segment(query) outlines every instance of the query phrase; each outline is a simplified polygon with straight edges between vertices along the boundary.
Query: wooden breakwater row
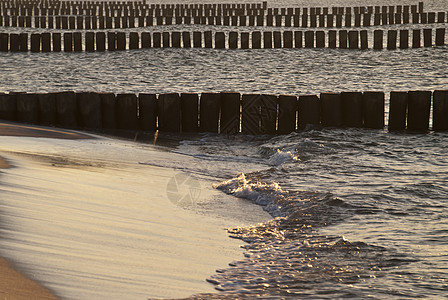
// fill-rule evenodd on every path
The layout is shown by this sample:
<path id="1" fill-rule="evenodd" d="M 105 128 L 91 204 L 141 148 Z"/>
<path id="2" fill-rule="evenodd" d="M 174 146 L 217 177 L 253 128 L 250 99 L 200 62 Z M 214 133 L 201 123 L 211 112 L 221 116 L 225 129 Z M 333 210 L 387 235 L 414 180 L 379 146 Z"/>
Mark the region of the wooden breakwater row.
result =
<path id="1" fill-rule="evenodd" d="M 249 26 L 262 26 L 315 28 L 318 27 L 335 28 L 348 27 L 364 27 L 399 24 L 423 24 L 446 23 L 448 14 L 444 12 L 427 12 L 423 13 L 403 14 L 398 13 L 353 15 L 349 14 L 343 15 L 284 15 L 279 15 L 275 16 L 271 15 L 248 16 L 244 15 L 236 16 L 217 16 L 173 17 L 169 16 L 165 17 L 161 16 L 157 17 L 149 16 L 44 16 L 28 16 L 4 15 L 0 16 L 0 26 L 9 27 L 63 29 L 110 29 L 144 27 L 168 25 L 191 25 L 238 26 L 242 27 Z"/>
<path id="2" fill-rule="evenodd" d="M 209 31 L 203 32 L 196 31 L 192 32 L 187 31 L 179 32 L 130 32 L 128 36 L 123 32 L 88 32 L 84 34 L 80 32 L 68 33 L 34 33 L 29 37 L 27 33 L 0 33 L 0 51 L 10 51 L 53 52 L 107 51 L 150 48 L 203 48 L 226 49 L 256 49 L 287 48 L 329 48 L 352 49 L 369 49 L 369 32 L 365 30 L 357 31 L 332 30 L 328 31 L 278 31 L 230 32 L 226 33 Z M 420 48 L 423 42 L 423 47 L 433 47 L 433 29 L 414 29 L 410 37 L 410 30 L 387 30 L 386 39 L 383 30 L 373 30 L 373 49 L 380 50 L 384 48 L 391 50 L 397 49 L 397 41 L 399 49 L 414 48 Z M 435 32 L 435 46 L 444 46 L 446 32 L 445 28 L 437 28 Z"/>
<path id="3" fill-rule="evenodd" d="M 0 119 L 36 124 L 41 124 L 71 128 L 141 130 L 149 132 L 161 131 L 168 132 L 210 132 L 226 134 L 242 133 L 249 134 L 287 134 L 296 130 L 319 127 L 360 127 L 382 129 L 385 125 L 385 94 L 381 92 L 363 92 L 323 93 L 319 95 L 311 95 L 301 96 L 228 93 L 202 93 L 201 95 L 193 93 L 145 94 L 122 94 L 85 92 L 81 93 L 69 92 L 36 94 L 22 93 L 0 94 Z M 390 92 L 388 130 L 412 130 L 425 131 L 429 129 L 431 102 L 433 110 L 432 129 L 436 131 L 448 131 L 448 90 L 431 92 L 426 91 Z"/>
<path id="4" fill-rule="evenodd" d="M 0 3 L 0 14 L 10 14 L 27 16 L 54 15 L 89 15 L 124 16 L 133 15 L 137 16 L 141 15 L 158 16 L 186 16 L 190 17 L 199 16 L 235 16 L 244 15 L 248 16 L 253 15 L 284 15 L 327 15 L 360 14 L 401 13 L 408 14 L 424 12 L 423 2 L 413 5 L 366 6 L 346 7 L 285 7 L 267 8 L 267 2 L 257 3 L 207 4 L 150 4 L 134 1 L 127 2 L 93 1 L 8 1 L 2 0 Z"/>

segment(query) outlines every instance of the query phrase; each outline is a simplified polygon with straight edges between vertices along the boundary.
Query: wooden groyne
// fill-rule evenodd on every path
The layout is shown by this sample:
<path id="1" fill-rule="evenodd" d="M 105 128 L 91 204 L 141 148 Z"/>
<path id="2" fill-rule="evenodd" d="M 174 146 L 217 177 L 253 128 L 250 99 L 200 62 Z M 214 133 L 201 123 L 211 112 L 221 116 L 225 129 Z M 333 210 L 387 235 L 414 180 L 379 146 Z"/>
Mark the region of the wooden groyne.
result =
<path id="1" fill-rule="evenodd" d="M 337 7 L 309 7 L 267 8 L 267 2 L 244 4 L 147 4 L 143 2 L 130 2 L 60 1 L 0 0 L 0 26 L 78 30 L 115 29 L 170 25 L 192 25 L 239 26 L 265 26 L 288 27 L 318 28 L 364 27 L 399 24 L 423 24 L 446 23 L 448 14 L 444 11 L 436 12 L 424 12 L 423 2 L 413 5 L 377 6 Z"/>
<path id="2" fill-rule="evenodd" d="M 107 51 L 150 48 L 204 48 L 227 49 L 256 49 L 287 48 L 329 48 L 352 49 L 385 49 L 389 50 L 439 46 L 445 45 L 445 38 L 446 32 L 445 28 L 428 29 L 398 30 L 381 30 L 369 31 L 365 30 L 293 31 L 268 31 L 238 32 L 234 31 L 226 32 L 199 31 L 147 32 L 100 32 L 102 31 L 35 33 L 0 33 L 0 51 L 12 51 L 53 52 Z"/>
<path id="3" fill-rule="evenodd" d="M 157 130 L 164 132 L 209 132 L 225 134 L 287 134 L 296 130 L 313 129 L 324 127 L 345 127 L 383 129 L 385 125 L 385 94 L 381 92 L 348 92 L 298 96 L 288 95 L 242 94 L 231 92 L 194 94 L 196 93 L 140 94 L 123 94 L 84 92 L 60 92 L 56 93 L 10 93 L 0 94 L 0 119 L 68 128 L 98 130 L 126 130 L 141 131 L 153 133 Z M 448 90 L 432 91 L 390 92 L 388 130 L 426 131 L 430 129 L 430 114 L 432 106 L 432 130 L 437 131 L 448 131 Z"/>

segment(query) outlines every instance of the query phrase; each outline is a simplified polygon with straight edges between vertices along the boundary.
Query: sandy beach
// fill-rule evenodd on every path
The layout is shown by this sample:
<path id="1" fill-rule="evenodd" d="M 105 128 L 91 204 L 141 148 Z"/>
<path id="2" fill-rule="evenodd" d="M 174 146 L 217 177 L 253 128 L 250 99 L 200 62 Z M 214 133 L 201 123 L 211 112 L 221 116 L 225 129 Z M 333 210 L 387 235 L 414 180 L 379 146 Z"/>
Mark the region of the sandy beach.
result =
<path id="1" fill-rule="evenodd" d="M 99 137 L 88 139 L 89 135 L 50 128 L 36 128 L 19 124 L 0 124 L 0 154 L 13 168 L 0 170 L 1 186 L 3 190 L 2 210 L 8 213 L 0 215 L 2 239 L 0 246 L 0 254 L 30 278 L 34 279 L 63 299 L 134 299 L 186 297 L 198 293 L 215 291 L 212 284 L 205 282 L 218 269 L 228 267 L 229 262 L 243 258 L 242 241 L 229 239 L 225 228 L 256 223 L 271 218 L 260 208 L 258 213 L 253 212 L 253 204 L 238 200 L 213 189 L 210 183 L 200 183 L 200 197 L 193 203 L 181 204 L 167 198 L 167 188 L 180 172 L 168 168 L 142 165 L 138 162 L 177 160 L 190 159 L 163 151 L 155 151 L 147 145 Z M 15 285 L 6 284 L 4 295 L 20 295 Z M 34 290 L 42 287 L 35 285 L 23 285 L 23 294 L 30 293 L 38 295 Z M 7 272 L 0 272 L 12 280 L 11 272 L 16 272 L 9 267 Z M 17 276 L 17 283 L 27 282 Z M 245 224 L 240 223 L 243 218 L 247 219 Z"/>

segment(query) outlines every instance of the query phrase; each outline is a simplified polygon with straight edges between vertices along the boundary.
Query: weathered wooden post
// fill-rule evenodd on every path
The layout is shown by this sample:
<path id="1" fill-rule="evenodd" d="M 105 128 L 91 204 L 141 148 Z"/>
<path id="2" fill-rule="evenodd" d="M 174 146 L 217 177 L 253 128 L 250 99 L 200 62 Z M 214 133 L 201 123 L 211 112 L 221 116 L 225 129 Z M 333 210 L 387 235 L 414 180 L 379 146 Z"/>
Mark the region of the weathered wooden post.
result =
<path id="1" fill-rule="evenodd" d="M 116 98 L 115 94 L 111 93 L 102 93 L 101 95 L 100 93 L 101 104 L 102 126 L 102 128 L 107 129 L 115 129 L 117 128 L 116 105 Z"/>
<path id="2" fill-rule="evenodd" d="M 31 34 L 31 52 L 40 52 L 41 48 L 41 34 L 40 34 L 35 33 Z"/>
<path id="3" fill-rule="evenodd" d="M 181 120 L 182 132 L 197 132 L 199 128 L 198 125 L 198 118 L 199 114 L 198 112 L 199 98 L 198 94 L 194 93 L 182 93 L 180 98 L 181 108 Z"/>
<path id="4" fill-rule="evenodd" d="M 363 112 L 362 114 L 363 109 L 362 92 L 341 92 L 342 104 L 342 117 L 343 125 L 347 127 L 363 127 Z"/>
<path id="5" fill-rule="evenodd" d="M 395 30 L 388 30 L 388 36 L 387 49 L 390 50 L 394 50 L 396 49 L 397 39 L 397 31 Z"/>
<path id="6" fill-rule="evenodd" d="M 384 92 L 363 92 L 363 107 L 364 127 L 369 128 L 376 129 L 380 129 L 384 128 L 384 113 L 385 115 L 384 108 Z"/>
<path id="7" fill-rule="evenodd" d="M 448 131 L 448 90 L 436 90 L 433 94 L 433 130 L 438 131 Z"/>
<path id="8" fill-rule="evenodd" d="M 445 45 L 445 28 L 437 28 L 436 31 L 436 46 L 441 46 Z"/>
<path id="9" fill-rule="evenodd" d="M 200 99 L 200 132 L 209 132 L 218 133 L 219 125 L 219 118 L 221 97 L 220 93 L 202 93 Z"/>
<path id="10" fill-rule="evenodd" d="M 25 123 L 37 124 L 39 119 L 39 107 L 38 98 L 36 94 L 19 93 L 16 97 L 17 113 L 17 121 Z"/>
<path id="11" fill-rule="evenodd" d="M 79 52 L 82 51 L 82 36 L 81 32 L 74 32 L 73 35 L 73 48 L 75 52 Z"/>
<path id="12" fill-rule="evenodd" d="M 349 49 L 359 49 L 359 32 L 354 30 L 348 32 L 349 45 Z"/>
<path id="13" fill-rule="evenodd" d="M 325 48 L 325 33 L 326 32 L 318 30 L 320 31 L 316 31 L 316 48 Z"/>
<path id="14" fill-rule="evenodd" d="M 293 35 L 292 31 L 284 31 L 283 34 L 283 47 L 286 48 L 292 48 L 293 46 Z"/>
<path id="15" fill-rule="evenodd" d="M 296 130 L 296 119 L 297 105 L 297 97 L 295 96 L 284 95 L 280 95 L 278 99 L 278 121 L 277 134 L 288 134 Z"/>
<path id="16" fill-rule="evenodd" d="M 414 28 L 413 33 L 412 48 L 421 48 L 420 29 L 415 29 Z"/>
<path id="17" fill-rule="evenodd" d="M 280 31 L 275 31 L 273 32 L 274 44 L 274 48 L 282 48 L 282 44 L 281 33 Z"/>
<path id="18" fill-rule="evenodd" d="M 26 33 L 20 33 L 19 36 L 19 51 L 23 51 L 24 52 L 28 51 L 28 34 Z"/>
<path id="19" fill-rule="evenodd" d="M 205 48 L 212 48 L 212 31 L 205 31 L 204 34 Z"/>
<path id="20" fill-rule="evenodd" d="M 215 35 L 215 48 L 218 49 L 224 49 L 225 47 L 225 33 L 223 32 L 216 32 Z"/>
<path id="21" fill-rule="evenodd" d="M 241 35 L 241 49 L 249 49 L 249 33 L 247 32 L 242 32 Z"/>
<path id="22" fill-rule="evenodd" d="M 429 126 L 429 121 L 431 101 L 431 91 L 408 91 L 408 105 L 407 128 L 409 130 L 424 131 L 428 130 Z"/>
<path id="23" fill-rule="evenodd" d="M 321 116 L 321 120 L 322 126 L 327 127 L 342 127 L 342 101 L 340 93 L 322 93 L 320 96 Z"/>
<path id="24" fill-rule="evenodd" d="M 14 94 L 8 94 L 0 93 L 0 119 L 11 121 L 16 121 L 17 119 L 17 102 L 16 95 Z"/>
<path id="25" fill-rule="evenodd" d="M 389 118 L 388 129 L 391 130 L 404 130 L 406 127 L 407 110 L 408 100 L 408 92 L 390 92 L 389 114 Z"/>
<path id="26" fill-rule="evenodd" d="M 264 43 L 264 47 L 265 49 L 272 48 L 272 32 L 268 31 L 264 31 L 266 32 L 263 32 Z"/>
<path id="27" fill-rule="evenodd" d="M 117 128 L 127 130 L 134 130 L 138 129 L 138 115 L 137 111 L 138 107 L 137 96 L 134 94 L 126 93 L 128 94 L 118 94 L 116 97 L 116 114 Z"/>
<path id="28" fill-rule="evenodd" d="M 237 49 L 238 47 L 238 32 L 231 31 L 233 32 L 229 32 L 229 49 Z"/>
<path id="29" fill-rule="evenodd" d="M 116 35 L 116 49 L 119 50 L 126 50 L 126 36 L 125 32 L 117 32 Z"/>
<path id="30" fill-rule="evenodd" d="M 400 49 L 407 49 L 409 46 L 409 30 L 400 30 Z"/>
<path id="31" fill-rule="evenodd" d="M 297 48 L 302 48 L 303 46 L 303 35 L 302 31 L 294 31 L 294 47 Z"/>
<path id="32" fill-rule="evenodd" d="M 85 47 L 86 51 L 91 52 L 93 52 L 95 49 L 94 44 L 95 46 L 95 42 L 94 39 L 95 33 L 93 32 L 86 32 L 85 35 Z"/>
<path id="33" fill-rule="evenodd" d="M 139 38 L 139 34 L 136 32 L 130 32 L 129 37 L 129 49 L 137 49 L 141 48 L 139 46 L 140 43 Z"/>
<path id="34" fill-rule="evenodd" d="M 240 101 L 241 95 L 238 93 L 230 93 L 221 93 L 221 112 L 220 129 L 220 133 L 225 134 L 234 134 L 240 132 Z"/>
<path id="35" fill-rule="evenodd" d="M 314 48 L 314 31 L 306 31 L 305 34 L 305 48 Z"/>
<path id="36" fill-rule="evenodd" d="M 162 35 L 162 47 L 165 48 L 169 48 L 170 46 L 170 32 L 163 32 Z"/>
<path id="37" fill-rule="evenodd" d="M 158 98 L 158 104 L 157 108 L 158 114 L 158 130 L 166 132 L 180 132 L 180 117 L 181 107 L 179 94 L 175 93 L 170 93 L 168 94 L 160 94 Z"/>
<path id="38" fill-rule="evenodd" d="M 328 33 L 328 47 L 333 49 L 336 48 L 336 42 L 337 36 L 336 38 L 337 32 L 334 30 L 329 30 Z"/>
<path id="39" fill-rule="evenodd" d="M 79 127 L 83 128 L 98 129 L 102 129 L 101 110 L 101 99 L 99 94 L 90 92 L 86 92 L 84 93 L 77 93 L 76 96 L 78 119 L 77 117 Z"/>
<path id="40" fill-rule="evenodd" d="M 194 33 L 193 31 L 193 47 L 196 48 L 202 48 L 202 33 L 200 32 L 195 31 Z"/>
<path id="41" fill-rule="evenodd" d="M 155 94 L 140 93 L 138 96 L 138 100 L 139 114 L 138 118 L 139 124 L 139 128 L 144 131 L 153 132 L 157 131 L 156 130 L 157 106 L 157 99 Z"/>
<path id="42" fill-rule="evenodd" d="M 73 50 L 73 34 L 71 33 L 67 33 L 67 32 L 63 34 L 64 38 L 64 51 L 67 52 L 72 52 Z"/>
<path id="43" fill-rule="evenodd" d="M 424 47 L 432 47 L 432 29 L 428 28 L 423 30 L 424 38 Z"/>
<path id="44" fill-rule="evenodd" d="M 76 94 L 73 92 L 61 92 L 56 94 L 56 117 L 57 125 L 62 127 L 71 128 L 77 128 L 77 107 Z"/>
<path id="45" fill-rule="evenodd" d="M 252 49 L 260 49 L 261 47 L 261 32 L 259 31 L 255 31 L 253 32 L 252 33 Z"/>
<path id="46" fill-rule="evenodd" d="M 115 51 L 117 49 L 116 44 L 116 33 L 114 32 L 108 32 L 107 35 L 108 51 Z"/>
<path id="47" fill-rule="evenodd" d="M 181 33 L 177 31 L 173 31 L 171 34 L 171 44 L 173 48 L 180 48 L 181 46 Z"/>
<path id="48" fill-rule="evenodd" d="M 383 31 L 381 30 L 375 30 L 374 33 L 374 48 L 375 50 L 379 50 L 383 49 Z"/>
<path id="49" fill-rule="evenodd" d="M 302 130 L 306 128 L 307 125 L 320 125 L 320 118 L 321 120 L 320 111 L 320 102 L 318 96 L 314 95 L 307 95 L 303 96 L 300 96 L 298 100 L 298 129 Z"/>
<path id="50" fill-rule="evenodd" d="M 345 30 L 340 30 L 339 33 L 339 48 L 342 49 L 346 49 L 348 44 L 348 32 Z"/>
<path id="51" fill-rule="evenodd" d="M 242 116 L 241 120 L 242 126 L 242 132 L 248 134 L 275 134 L 276 121 L 277 115 L 277 97 L 272 95 L 254 94 L 246 94 L 242 96 Z"/>
<path id="52" fill-rule="evenodd" d="M 38 95 L 39 116 L 39 120 L 40 124 L 47 125 L 56 125 L 56 121 L 57 117 L 56 112 L 56 97 L 54 93 L 43 93 Z"/>
<path id="53" fill-rule="evenodd" d="M 364 50 L 369 48 L 368 41 L 368 35 L 367 30 L 361 30 L 360 33 L 360 38 L 361 44 L 360 49 Z"/>

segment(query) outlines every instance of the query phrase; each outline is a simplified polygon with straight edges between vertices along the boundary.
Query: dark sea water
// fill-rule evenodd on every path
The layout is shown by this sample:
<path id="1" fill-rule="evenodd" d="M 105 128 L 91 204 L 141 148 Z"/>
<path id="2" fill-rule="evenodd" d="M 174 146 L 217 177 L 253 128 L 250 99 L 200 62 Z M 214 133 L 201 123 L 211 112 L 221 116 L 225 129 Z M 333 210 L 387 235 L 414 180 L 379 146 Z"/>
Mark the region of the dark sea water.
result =
<path id="1" fill-rule="evenodd" d="M 143 163 L 179 170 L 235 197 L 235 201 L 250 201 L 264 207 L 273 217 L 271 221 L 253 226 L 229 229 L 230 236 L 245 241 L 245 259 L 233 262 L 228 268 L 220 269 L 207 280 L 216 286 L 217 293 L 196 296 L 206 298 L 248 297 L 301 299 L 346 298 L 398 299 L 419 298 L 441 299 L 448 295 L 448 133 L 391 133 L 386 130 L 346 129 L 324 129 L 289 134 L 285 136 L 228 136 L 204 135 L 187 138 L 171 151 L 190 157 L 189 163 L 161 159 Z M 448 89 L 448 47 L 385 51 L 360 51 L 320 49 L 224 50 L 202 49 L 150 49 L 107 53 L 0 53 L 0 92 L 11 91 L 41 92 L 71 90 L 80 91 L 152 93 L 181 92 L 237 91 L 243 93 L 289 94 L 296 95 L 348 91 L 395 91 Z M 343 6 L 366 5 L 363 1 L 276 1 L 268 6 Z M 425 1 L 425 11 L 448 11 L 448 4 L 445 0 Z M 367 5 L 418 4 L 401 1 L 370 1 Z M 206 209 L 214 209 L 211 198 Z"/>

